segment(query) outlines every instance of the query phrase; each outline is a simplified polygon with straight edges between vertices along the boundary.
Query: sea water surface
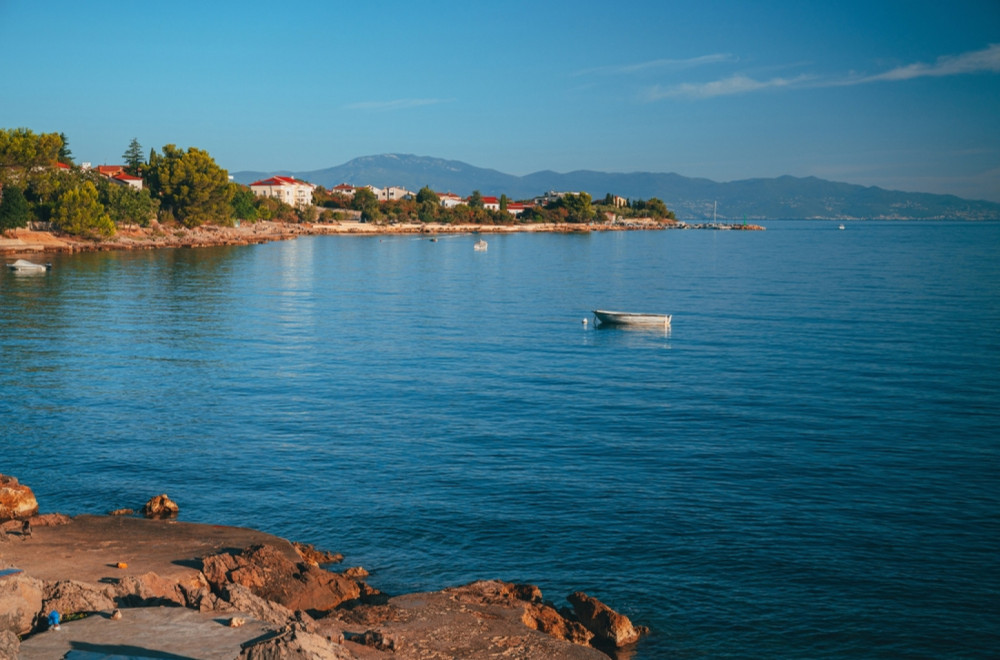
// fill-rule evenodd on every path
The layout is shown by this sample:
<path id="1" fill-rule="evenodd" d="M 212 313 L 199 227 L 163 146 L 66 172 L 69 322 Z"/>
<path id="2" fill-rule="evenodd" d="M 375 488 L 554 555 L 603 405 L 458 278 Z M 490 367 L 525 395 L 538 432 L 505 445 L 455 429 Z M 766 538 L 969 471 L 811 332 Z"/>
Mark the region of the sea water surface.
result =
<path id="1" fill-rule="evenodd" d="M 328 236 L 246 247 L 52 255 L 53 270 L 41 276 L 0 273 L 0 470 L 33 487 L 43 511 L 101 513 L 166 493 L 181 506 L 181 520 L 249 526 L 346 554 L 346 564 L 368 567 L 372 585 L 390 593 L 436 589 L 486 577 L 535 583 L 556 603 L 582 589 L 653 629 L 628 658 L 798 657 L 995 658 L 1000 638 L 1000 223 L 850 222 L 769 222 L 766 232 L 687 231 L 489 235 L 487 252 L 473 251 L 476 236 Z M 596 329 L 590 312 L 595 308 L 674 314 L 670 332 Z"/>

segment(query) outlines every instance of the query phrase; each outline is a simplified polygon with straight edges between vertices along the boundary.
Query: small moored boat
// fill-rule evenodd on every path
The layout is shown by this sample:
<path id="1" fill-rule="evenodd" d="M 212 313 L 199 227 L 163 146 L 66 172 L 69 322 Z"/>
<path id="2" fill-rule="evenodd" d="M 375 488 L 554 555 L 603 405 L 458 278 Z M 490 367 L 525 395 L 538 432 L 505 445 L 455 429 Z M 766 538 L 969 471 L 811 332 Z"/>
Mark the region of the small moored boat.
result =
<path id="1" fill-rule="evenodd" d="M 669 327 L 671 322 L 671 315 L 667 314 L 656 314 L 640 313 L 622 312 L 602 310 L 594 310 L 594 315 L 599 324 L 616 325 L 632 325 L 648 327 Z"/>
<path id="2" fill-rule="evenodd" d="M 481 239 L 474 244 L 474 250 L 479 251 L 487 251 L 488 243 L 484 240 Z"/>
<path id="3" fill-rule="evenodd" d="M 43 272 L 51 269 L 51 264 L 39 264 L 22 259 L 19 259 L 12 263 L 8 263 L 7 266 L 11 271 L 20 272 Z"/>

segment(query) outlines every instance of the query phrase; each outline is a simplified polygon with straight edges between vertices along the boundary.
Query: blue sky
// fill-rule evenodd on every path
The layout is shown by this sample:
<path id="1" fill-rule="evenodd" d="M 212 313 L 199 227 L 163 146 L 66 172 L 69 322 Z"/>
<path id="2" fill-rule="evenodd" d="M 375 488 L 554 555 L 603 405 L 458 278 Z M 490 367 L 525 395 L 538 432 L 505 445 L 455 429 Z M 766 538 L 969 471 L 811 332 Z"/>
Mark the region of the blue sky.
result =
<path id="1" fill-rule="evenodd" d="M 544 169 L 671 172 L 721 181 L 792 174 L 910 191 L 939 192 L 1000 202 L 1000 1 L 712 1 L 672 2 L 668 0 L 449 2 L 240 2 L 100 3 L 73 1 L 0 0 L 0 127 L 66 133 L 76 160 L 116 164 L 134 136 L 146 150 L 169 143 L 206 149 L 227 170 L 309 170 L 338 165 L 358 156 L 395 152 L 440 157 L 520 175 Z"/>

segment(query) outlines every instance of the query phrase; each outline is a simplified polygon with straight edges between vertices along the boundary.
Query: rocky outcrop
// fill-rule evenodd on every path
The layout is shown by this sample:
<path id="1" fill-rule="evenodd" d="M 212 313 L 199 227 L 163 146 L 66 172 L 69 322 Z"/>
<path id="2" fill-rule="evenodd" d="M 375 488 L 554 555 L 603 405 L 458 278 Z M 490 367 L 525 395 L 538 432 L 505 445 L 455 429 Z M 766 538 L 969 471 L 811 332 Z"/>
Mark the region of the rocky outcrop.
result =
<path id="1" fill-rule="evenodd" d="M 214 593 L 219 594 L 229 583 L 245 586 L 255 595 L 266 600 L 272 601 L 292 610 L 301 610 L 316 615 L 332 610 L 346 603 L 355 603 L 378 596 L 378 592 L 359 581 L 336 573 L 329 572 L 305 562 L 294 563 L 271 545 L 256 545 L 236 554 L 222 553 L 204 558 L 202 570 Z"/>
<path id="2" fill-rule="evenodd" d="M 20 641 L 17 635 L 10 631 L 0 629 L 0 658 L 17 658 L 20 654 Z"/>
<path id="3" fill-rule="evenodd" d="M 238 660 L 354 660 L 355 656 L 337 641 L 290 626 L 269 638 L 246 645 L 240 655 Z"/>
<path id="4" fill-rule="evenodd" d="M 110 585 L 95 586 L 70 580 L 66 580 L 50 584 L 46 584 L 44 590 L 44 600 L 41 608 L 41 612 L 57 611 L 64 615 L 71 613 L 89 613 L 114 609 L 115 605 L 113 589 Z"/>
<path id="5" fill-rule="evenodd" d="M 609 646 L 615 648 L 620 648 L 637 642 L 642 634 L 647 634 L 650 630 L 645 627 L 635 627 L 627 616 L 618 613 L 597 599 L 589 596 L 582 592 L 575 592 L 566 598 L 573 605 L 573 613 L 580 623 L 594 634 L 594 646 Z"/>
<path id="6" fill-rule="evenodd" d="M 179 512 L 179 506 L 165 494 L 161 494 L 150 499 L 144 506 L 142 510 L 143 515 L 148 518 L 168 518 L 177 516 Z"/>
<path id="7" fill-rule="evenodd" d="M 581 645 L 588 645 L 598 649 L 617 649 L 637 642 L 640 636 L 649 632 L 648 628 L 634 626 L 627 617 L 615 611 L 600 601 L 582 592 L 571 594 L 568 598 L 574 610 L 558 610 L 550 603 L 544 601 L 540 589 L 533 585 L 507 583 L 499 581 L 481 581 L 448 591 L 454 593 L 454 598 L 467 602 L 476 602 L 509 606 L 520 606 L 523 610 L 521 620 L 528 627 L 548 634 L 554 637 Z"/>
<path id="8" fill-rule="evenodd" d="M 129 575 L 121 578 L 116 586 L 115 594 L 118 605 L 128 607 L 170 605 L 185 605 L 187 601 L 185 589 L 178 583 L 161 577 L 155 573 L 151 572 L 136 576 Z M 197 586 L 196 584 L 187 587 Z"/>
<path id="9" fill-rule="evenodd" d="M 594 637 L 593 633 L 580 623 L 566 618 L 552 606 L 543 604 L 531 604 L 526 607 L 522 616 L 522 622 L 528 627 L 545 633 L 558 639 L 562 639 L 580 645 L 590 645 Z"/>
<path id="10" fill-rule="evenodd" d="M 31 631 L 35 624 L 36 618 L 41 616 L 44 593 L 44 584 L 39 580 L 20 574 L 0 577 L 0 631 L 8 631 L 16 635 L 23 635 Z"/>
<path id="11" fill-rule="evenodd" d="M 17 479 L 11 476 L 0 475 L 0 522 L 30 518 L 38 512 L 38 504 L 34 494 L 30 488 L 19 483 Z"/>
<path id="12" fill-rule="evenodd" d="M 296 542 L 292 542 L 292 545 L 301 558 L 307 563 L 317 566 L 327 564 L 339 563 L 343 561 L 343 555 L 339 553 L 334 553 L 316 549 L 313 545 Z"/>
<path id="13" fill-rule="evenodd" d="M 464 658 L 474 660 L 501 657 L 545 658 L 549 660 L 598 660 L 637 640 L 647 630 L 581 591 L 569 596 L 572 610 L 545 601 L 538 586 L 486 580 L 441 591 L 397 596 L 391 599 L 363 581 L 368 572 L 356 567 L 337 574 L 319 567 L 342 558 L 249 529 L 130 518 L 49 514 L 30 518 L 33 534 L 25 535 L 22 519 L 2 523 L 0 565 L 18 567 L 0 573 L 0 658 L 17 656 L 18 637 L 40 630 L 49 611 L 55 610 L 64 615 L 119 612 L 120 616 L 104 615 L 108 623 L 131 617 L 117 608 L 142 607 L 144 613 L 168 605 L 237 617 L 269 634 L 248 636 L 240 658 L 360 658 Z M 163 494 L 146 504 L 150 512 L 176 512 L 176 506 Z"/>
<path id="14" fill-rule="evenodd" d="M 256 595 L 249 588 L 236 584 L 227 584 L 215 599 L 213 609 L 217 611 L 239 612 L 276 626 L 283 626 L 295 618 L 296 613 L 280 604 L 266 600 Z"/>

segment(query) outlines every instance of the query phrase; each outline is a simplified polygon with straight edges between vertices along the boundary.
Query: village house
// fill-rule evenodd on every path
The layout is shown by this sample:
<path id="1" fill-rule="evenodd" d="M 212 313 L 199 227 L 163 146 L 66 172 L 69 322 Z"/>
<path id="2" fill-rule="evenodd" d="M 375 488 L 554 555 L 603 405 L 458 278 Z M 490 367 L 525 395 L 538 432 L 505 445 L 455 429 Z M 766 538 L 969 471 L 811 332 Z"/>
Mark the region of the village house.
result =
<path id="1" fill-rule="evenodd" d="M 111 178 L 120 173 L 124 173 L 124 166 L 118 165 L 100 165 L 96 168 L 98 173 L 106 177 Z"/>
<path id="2" fill-rule="evenodd" d="M 343 195 L 347 197 L 353 197 L 355 193 L 356 187 L 346 183 L 342 183 L 330 189 L 331 194 L 338 194 Z"/>
<path id="3" fill-rule="evenodd" d="M 396 186 L 391 186 L 381 190 L 377 196 L 380 201 L 394 201 L 411 198 L 415 197 L 416 194 L 402 187 Z"/>
<path id="4" fill-rule="evenodd" d="M 143 178 L 127 174 L 123 165 L 100 165 L 95 168 L 98 173 L 116 184 L 129 187 L 136 190 L 143 190 Z M 84 169 L 89 169 L 89 163 L 84 163 Z"/>
<path id="5" fill-rule="evenodd" d="M 493 196 L 483 196 L 482 198 L 483 208 L 494 211 L 499 211 L 501 206 L 498 198 Z"/>
<path id="6" fill-rule="evenodd" d="M 462 199 L 459 195 L 449 192 L 444 193 L 435 193 L 438 197 L 440 205 L 446 208 L 453 208 L 465 202 Z"/>
<path id="7" fill-rule="evenodd" d="M 118 172 L 118 173 L 110 177 L 110 180 L 120 185 L 124 185 L 136 190 L 143 190 L 143 179 L 140 177 L 130 175 L 124 172 Z"/>
<path id="8" fill-rule="evenodd" d="M 524 202 L 508 202 L 506 208 L 507 212 L 514 217 L 519 217 L 527 210 L 534 208 L 535 204 Z"/>
<path id="9" fill-rule="evenodd" d="M 291 206 L 301 208 L 306 207 L 312 204 L 312 194 L 316 186 L 307 182 L 284 176 L 273 176 L 250 184 L 251 191 L 258 197 L 274 197 Z"/>
<path id="10" fill-rule="evenodd" d="M 579 195 L 579 192 L 565 192 L 549 191 L 541 196 L 537 197 L 532 200 L 535 205 L 544 206 L 563 198 L 568 195 Z"/>

